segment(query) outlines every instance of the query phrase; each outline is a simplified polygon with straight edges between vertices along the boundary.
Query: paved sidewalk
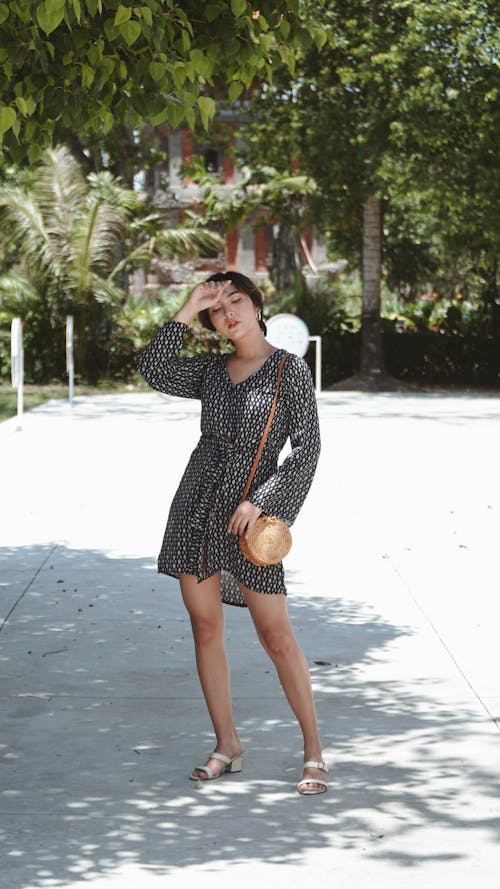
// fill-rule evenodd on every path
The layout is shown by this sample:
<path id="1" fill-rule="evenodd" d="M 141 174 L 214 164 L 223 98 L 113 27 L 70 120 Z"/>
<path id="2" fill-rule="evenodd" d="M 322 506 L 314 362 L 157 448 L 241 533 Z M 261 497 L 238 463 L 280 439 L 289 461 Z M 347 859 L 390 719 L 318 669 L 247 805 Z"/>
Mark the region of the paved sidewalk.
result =
<path id="1" fill-rule="evenodd" d="M 314 486 L 294 530 L 294 548 L 286 564 L 290 612 L 312 672 L 323 739 L 332 768 L 329 794 L 302 799 L 293 791 L 301 766 L 300 737 L 272 667 L 258 644 L 246 610 L 227 608 L 227 635 L 236 715 L 247 750 L 243 772 L 199 787 L 186 777 L 211 749 L 211 731 L 195 673 L 190 630 L 174 580 L 157 575 L 155 563 L 169 503 L 198 434 L 198 403 L 145 394 L 78 399 L 72 413 L 64 402 L 50 402 L 25 417 L 22 432 L 13 420 L 1 425 L 2 487 L 0 570 L 0 697 L 2 766 L 0 784 L 1 888 L 184 889 L 199 879 L 202 889 L 249 889 L 259 883 L 292 889 L 365 889 L 494 889 L 500 870 L 500 676 L 498 562 L 500 401 L 497 397 L 331 393 L 320 397 L 323 451 Z"/>

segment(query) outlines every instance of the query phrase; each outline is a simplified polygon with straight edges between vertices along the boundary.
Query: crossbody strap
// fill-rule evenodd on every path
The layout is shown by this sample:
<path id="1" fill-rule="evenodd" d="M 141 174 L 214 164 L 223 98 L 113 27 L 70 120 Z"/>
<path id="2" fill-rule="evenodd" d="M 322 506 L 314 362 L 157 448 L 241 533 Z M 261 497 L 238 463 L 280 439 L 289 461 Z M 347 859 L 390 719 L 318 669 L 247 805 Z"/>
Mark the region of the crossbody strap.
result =
<path id="1" fill-rule="evenodd" d="M 282 373 L 285 362 L 289 356 L 289 353 L 285 353 L 281 360 L 279 365 L 277 381 L 274 398 L 269 416 L 253 463 L 249 475 L 241 500 L 242 502 L 246 499 L 255 475 L 260 458 L 267 439 L 268 435 L 276 409 Z"/>

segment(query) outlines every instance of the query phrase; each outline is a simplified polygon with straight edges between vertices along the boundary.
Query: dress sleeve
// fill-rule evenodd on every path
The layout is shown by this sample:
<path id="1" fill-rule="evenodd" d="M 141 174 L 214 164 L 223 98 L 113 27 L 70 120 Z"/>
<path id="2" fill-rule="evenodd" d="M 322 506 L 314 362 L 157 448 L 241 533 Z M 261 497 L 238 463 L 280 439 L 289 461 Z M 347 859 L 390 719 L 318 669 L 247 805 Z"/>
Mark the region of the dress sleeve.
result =
<path id="1" fill-rule="evenodd" d="M 285 399 L 289 420 L 289 434 L 292 450 L 274 474 L 259 486 L 255 491 L 250 493 L 248 500 L 267 514 L 277 516 L 290 525 L 294 522 L 302 506 L 313 480 L 320 452 L 320 433 L 316 397 L 311 374 L 305 360 L 294 356 L 286 361 L 283 373 L 280 396 Z"/>
<path id="2" fill-rule="evenodd" d="M 200 398 L 203 378 L 209 361 L 214 359 L 208 355 L 202 355 L 189 358 L 178 358 L 184 336 L 188 328 L 186 324 L 176 321 L 169 321 L 164 325 L 141 353 L 136 358 L 137 369 L 151 387 L 167 394 L 180 397 L 195 398 Z"/>

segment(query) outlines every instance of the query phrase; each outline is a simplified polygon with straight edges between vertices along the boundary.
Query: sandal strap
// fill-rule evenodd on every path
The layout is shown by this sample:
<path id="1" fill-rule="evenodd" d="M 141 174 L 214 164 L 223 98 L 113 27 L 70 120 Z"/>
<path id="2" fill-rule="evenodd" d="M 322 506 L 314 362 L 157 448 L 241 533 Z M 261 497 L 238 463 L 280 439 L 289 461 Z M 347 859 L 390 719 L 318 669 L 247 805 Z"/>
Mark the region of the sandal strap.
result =
<path id="1" fill-rule="evenodd" d="M 201 771 L 205 772 L 210 780 L 214 778 L 213 772 L 211 768 L 207 766 L 196 766 L 193 772 L 193 776 L 195 771 Z"/>
<path id="2" fill-rule="evenodd" d="M 302 779 L 297 785 L 297 789 L 300 793 L 300 788 L 307 784 L 317 784 L 323 787 L 327 790 L 328 786 L 327 782 L 323 780 L 315 778 L 311 778 L 307 779 Z M 310 791 L 308 795 L 313 795 L 324 791 Z"/>
<path id="3" fill-rule="evenodd" d="M 228 765 L 232 762 L 231 758 L 217 752 L 212 752 L 209 758 L 212 758 L 218 760 L 222 762 L 226 765 Z"/>
<path id="4" fill-rule="evenodd" d="M 304 768 L 315 768 L 320 769 L 326 772 L 328 772 L 327 764 L 323 761 L 305 761 L 304 764 Z M 321 782 L 316 782 L 319 783 Z"/>

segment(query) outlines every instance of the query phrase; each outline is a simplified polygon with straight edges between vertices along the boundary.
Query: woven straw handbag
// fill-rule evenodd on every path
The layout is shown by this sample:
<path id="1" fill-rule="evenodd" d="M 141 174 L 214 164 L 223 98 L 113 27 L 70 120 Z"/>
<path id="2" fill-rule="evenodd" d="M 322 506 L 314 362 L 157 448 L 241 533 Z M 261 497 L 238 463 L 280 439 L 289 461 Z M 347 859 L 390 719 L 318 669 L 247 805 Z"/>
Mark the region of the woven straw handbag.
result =
<path id="1" fill-rule="evenodd" d="M 248 533 L 240 537 L 240 548 L 245 558 L 252 563 L 262 567 L 278 563 L 289 553 L 292 543 L 292 539 L 290 529 L 282 519 L 272 516 L 261 514 L 254 525 Z M 279 366 L 277 382 L 273 403 L 242 497 L 242 502 L 246 499 L 254 477 L 272 422 L 276 409 L 282 373 L 285 361 L 289 357 L 287 352 L 282 358 Z"/>

